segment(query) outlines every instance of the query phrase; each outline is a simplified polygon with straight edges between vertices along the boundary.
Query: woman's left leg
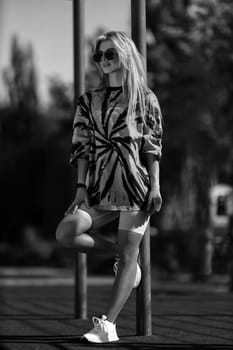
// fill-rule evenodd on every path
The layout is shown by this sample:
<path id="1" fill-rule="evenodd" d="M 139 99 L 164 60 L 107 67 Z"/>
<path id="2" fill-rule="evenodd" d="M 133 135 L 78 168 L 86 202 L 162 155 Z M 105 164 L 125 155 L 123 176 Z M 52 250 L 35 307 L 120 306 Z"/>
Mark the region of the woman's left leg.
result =
<path id="1" fill-rule="evenodd" d="M 134 286 L 137 269 L 137 261 L 140 243 L 146 228 L 149 222 L 149 217 L 147 213 L 143 212 L 121 212 L 120 217 L 118 235 L 118 255 L 119 259 L 116 277 L 112 289 L 109 302 L 104 314 L 103 314 L 101 318 L 93 317 L 94 328 L 82 337 L 90 342 L 98 343 L 115 341 L 119 340 L 116 330 L 116 326 L 115 321 L 126 302 Z"/>
<path id="2" fill-rule="evenodd" d="M 129 231 L 119 230 L 118 237 L 118 247 L 119 249 L 118 253 L 119 257 L 118 269 L 117 273 L 112 290 L 108 306 L 106 310 L 105 314 L 107 318 L 110 322 L 114 323 L 118 315 L 122 309 L 126 302 L 132 290 L 134 285 L 137 268 L 137 261 L 139 252 L 139 248 L 141 240 L 143 236 L 136 232 Z"/>

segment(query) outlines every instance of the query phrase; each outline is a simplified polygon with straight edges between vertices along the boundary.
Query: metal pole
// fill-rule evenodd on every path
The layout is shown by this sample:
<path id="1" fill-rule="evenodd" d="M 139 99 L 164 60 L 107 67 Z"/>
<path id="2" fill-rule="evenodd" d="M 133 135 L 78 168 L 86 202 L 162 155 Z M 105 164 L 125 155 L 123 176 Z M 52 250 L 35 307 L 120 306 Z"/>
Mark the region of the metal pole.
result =
<path id="1" fill-rule="evenodd" d="M 84 91 L 85 86 L 84 67 L 84 48 L 85 44 L 84 35 L 84 0 L 73 0 L 73 40 L 74 62 L 74 108 L 76 107 L 77 99 Z"/>
<path id="2" fill-rule="evenodd" d="M 138 49 L 143 56 L 145 60 L 145 65 L 146 63 L 147 52 L 146 47 L 146 4 L 145 0 L 131 0 L 131 26 L 132 38 L 134 41 Z"/>
<path id="3" fill-rule="evenodd" d="M 85 79 L 84 74 L 84 0 L 73 0 L 73 38 L 74 60 L 74 110 L 76 105 L 78 97 L 84 92 Z M 83 319 L 87 318 L 87 268 L 86 255 L 81 253 L 75 253 L 75 294 L 74 298 L 75 304 L 75 317 Z"/>
<path id="4" fill-rule="evenodd" d="M 142 278 L 141 283 L 136 292 L 136 315 L 137 319 L 136 323 L 137 331 L 137 335 L 141 335 L 148 336 L 152 334 L 152 327 L 151 304 L 151 282 L 150 259 L 150 229 L 149 224 L 143 238 L 140 249 L 140 261 L 142 272 Z"/>
<path id="5" fill-rule="evenodd" d="M 140 260 L 142 271 L 142 278 L 141 283 L 136 293 L 136 316 L 137 335 L 143 335 L 147 336 L 152 334 L 152 328 L 151 305 L 151 283 L 150 260 L 150 229 L 148 224 L 147 229 L 143 238 L 140 249 Z M 147 55 L 146 48 L 146 5 L 145 0 L 131 0 L 131 21 L 132 37 L 138 49 L 143 56 L 145 60 L 145 70 L 146 68 L 146 59 Z"/>

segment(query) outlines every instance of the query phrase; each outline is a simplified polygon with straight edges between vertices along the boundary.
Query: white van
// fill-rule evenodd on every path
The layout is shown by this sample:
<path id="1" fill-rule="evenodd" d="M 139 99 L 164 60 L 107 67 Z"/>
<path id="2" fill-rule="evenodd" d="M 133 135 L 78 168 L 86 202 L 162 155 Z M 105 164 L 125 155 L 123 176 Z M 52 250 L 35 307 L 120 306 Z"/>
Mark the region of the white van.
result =
<path id="1" fill-rule="evenodd" d="M 217 184 L 211 188 L 210 193 L 210 220 L 214 235 L 215 243 L 217 245 L 221 244 L 224 240 L 228 231 L 229 227 L 229 222 L 230 218 L 233 214 L 233 187 L 226 184 Z"/>

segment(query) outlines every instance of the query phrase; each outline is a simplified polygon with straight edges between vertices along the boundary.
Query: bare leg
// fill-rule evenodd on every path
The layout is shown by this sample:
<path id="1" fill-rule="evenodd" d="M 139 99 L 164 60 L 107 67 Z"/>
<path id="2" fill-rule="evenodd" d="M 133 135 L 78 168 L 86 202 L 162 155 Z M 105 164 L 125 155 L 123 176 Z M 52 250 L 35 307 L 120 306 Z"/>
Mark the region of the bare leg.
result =
<path id="1" fill-rule="evenodd" d="M 60 223 L 57 228 L 56 233 L 56 237 L 59 243 L 66 247 L 75 249 L 83 253 L 87 253 L 102 254 L 109 256 L 115 256 L 117 249 L 117 245 L 115 242 L 111 242 L 105 239 L 99 234 L 92 232 L 88 232 L 92 224 L 91 219 L 87 216 L 82 213 L 76 215 L 68 214 Z M 100 221 L 97 225 L 101 225 Z"/>
<path id="2" fill-rule="evenodd" d="M 134 283 L 136 274 L 137 264 L 137 259 L 139 251 L 139 247 L 141 240 L 143 236 L 137 233 L 133 232 L 123 231 L 119 231 L 119 252 L 118 250 L 119 258 L 119 262 L 117 275 L 113 286 L 109 304 L 105 313 L 105 314 L 110 322 L 115 322 L 118 315 L 125 304 L 132 290 Z"/>
<path id="3" fill-rule="evenodd" d="M 116 254 L 118 250 L 117 248 L 117 244 L 109 241 L 103 238 L 99 235 L 93 232 L 87 232 L 89 233 L 84 233 L 80 235 L 76 235 L 73 242 L 72 247 L 80 252 L 88 254 L 89 253 L 91 253 L 103 255 L 110 256 L 114 257 Z"/>

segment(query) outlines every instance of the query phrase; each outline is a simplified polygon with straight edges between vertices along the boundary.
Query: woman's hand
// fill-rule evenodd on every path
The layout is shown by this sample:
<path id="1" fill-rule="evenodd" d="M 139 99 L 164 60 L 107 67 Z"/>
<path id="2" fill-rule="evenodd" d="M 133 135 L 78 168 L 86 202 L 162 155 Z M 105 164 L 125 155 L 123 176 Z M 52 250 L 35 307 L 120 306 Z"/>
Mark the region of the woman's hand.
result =
<path id="1" fill-rule="evenodd" d="M 147 205 L 146 209 L 149 214 L 150 215 L 151 215 L 156 211 L 160 211 L 162 203 L 162 198 L 161 196 L 159 187 L 154 187 L 156 188 L 152 188 L 149 194 L 148 201 L 147 200 Z"/>
<path id="2" fill-rule="evenodd" d="M 82 203 L 83 203 L 88 207 L 90 206 L 88 198 L 88 196 L 86 188 L 85 188 L 79 187 L 81 188 L 78 188 L 76 193 L 75 198 L 74 200 L 66 211 L 64 215 L 66 216 L 69 214 L 75 214 Z"/>

